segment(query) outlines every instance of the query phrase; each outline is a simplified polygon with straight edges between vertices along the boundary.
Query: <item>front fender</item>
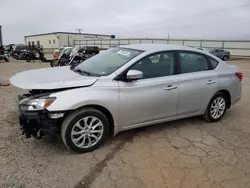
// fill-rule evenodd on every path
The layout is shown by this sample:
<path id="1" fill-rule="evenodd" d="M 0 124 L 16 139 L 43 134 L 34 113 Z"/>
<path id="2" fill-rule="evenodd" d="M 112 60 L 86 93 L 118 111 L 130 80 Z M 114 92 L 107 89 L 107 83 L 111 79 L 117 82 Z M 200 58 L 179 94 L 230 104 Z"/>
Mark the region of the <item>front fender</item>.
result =
<path id="1" fill-rule="evenodd" d="M 67 90 L 51 94 L 50 97 L 56 97 L 56 99 L 47 109 L 47 110 L 52 111 L 61 111 L 74 110 L 87 105 L 98 105 L 103 107 L 110 111 L 113 117 L 115 123 L 116 125 L 118 114 L 118 86 L 114 87 L 86 87 Z"/>

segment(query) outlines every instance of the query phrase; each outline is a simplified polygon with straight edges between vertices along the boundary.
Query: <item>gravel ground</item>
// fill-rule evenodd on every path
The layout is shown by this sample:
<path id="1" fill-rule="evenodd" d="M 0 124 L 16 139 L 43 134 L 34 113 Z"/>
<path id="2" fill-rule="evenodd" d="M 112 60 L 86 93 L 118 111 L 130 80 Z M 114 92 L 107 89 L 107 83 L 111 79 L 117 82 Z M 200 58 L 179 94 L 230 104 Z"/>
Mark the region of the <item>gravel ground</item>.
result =
<path id="1" fill-rule="evenodd" d="M 16 109 L 16 98 L 18 90 L 12 86 L 0 87 L 0 129 L 0 187 L 28 188 L 41 187 L 66 188 L 70 187 L 83 188 L 87 187 L 100 188 L 123 187 L 138 188 L 142 187 L 155 188 L 207 188 L 216 187 L 245 188 L 250 187 L 250 119 L 249 115 L 250 93 L 250 68 L 249 59 L 232 61 L 231 63 L 239 66 L 244 73 L 243 88 L 243 97 L 241 101 L 230 109 L 221 122 L 211 124 L 204 121 L 199 117 L 191 118 L 124 132 L 110 139 L 104 146 L 93 152 L 79 155 L 67 150 L 56 131 L 51 131 L 50 135 L 41 140 L 32 139 L 26 139 L 21 135 L 18 123 L 18 113 Z M 15 73 L 24 70 L 45 67 L 49 64 L 16 62 L 12 61 L 11 63 L 0 63 L 0 82 L 8 81 L 9 77 Z"/>

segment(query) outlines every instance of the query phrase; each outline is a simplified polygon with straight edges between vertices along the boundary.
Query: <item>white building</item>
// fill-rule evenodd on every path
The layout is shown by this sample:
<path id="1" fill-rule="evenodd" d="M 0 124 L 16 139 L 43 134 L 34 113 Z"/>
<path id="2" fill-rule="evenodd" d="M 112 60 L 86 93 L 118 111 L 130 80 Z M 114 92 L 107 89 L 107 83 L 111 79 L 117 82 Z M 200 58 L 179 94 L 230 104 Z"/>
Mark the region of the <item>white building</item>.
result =
<path id="1" fill-rule="evenodd" d="M 62 46 L 72 46 L 74 45 L 74 41 L 78 40 L 99 39 L 111 39 L 115 38 L 115 35 L 109 35 L 95 34 L 81 33 L 61 32 L 51 32 L 53 33 L 48 33 L 40 34 L 25 36 L 25 44 L 27 45 L 31 44 L 30 45 L 34 44 L 35 45 L 40 45 L 44 48 L 46 49 L 47 48 L 49 49 L 54 48 L 52 49 L 58 48 Z"/>

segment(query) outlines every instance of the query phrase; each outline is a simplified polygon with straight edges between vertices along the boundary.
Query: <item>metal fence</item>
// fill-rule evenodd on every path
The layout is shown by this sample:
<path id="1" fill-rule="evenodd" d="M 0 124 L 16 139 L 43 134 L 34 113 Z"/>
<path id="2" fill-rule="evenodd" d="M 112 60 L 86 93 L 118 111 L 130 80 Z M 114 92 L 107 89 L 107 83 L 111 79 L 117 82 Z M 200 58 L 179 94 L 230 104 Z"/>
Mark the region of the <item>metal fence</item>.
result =
<path id="1" fill-rule="evenodd" d="M 220 48 L 230 51 L 231 55 L 246 56 L 250 56 L 250 41 L 239 41 L 207 40 L 200 40 L 178 39 L 166 39 L 146 38 L 128 38 L 124 39 L 113 39 L 91 40 L 76 40 L 74 41 L 74 45 L 82 47 L 85 46 L 97 46 L 102 49 L 106 49 L 110 47 L 113 47 L 121 45 L 134 44 L 156 43 L 161 44 L 170 44 L 183 45 L 193 47 L 200 47 L 209 49 Z"/>

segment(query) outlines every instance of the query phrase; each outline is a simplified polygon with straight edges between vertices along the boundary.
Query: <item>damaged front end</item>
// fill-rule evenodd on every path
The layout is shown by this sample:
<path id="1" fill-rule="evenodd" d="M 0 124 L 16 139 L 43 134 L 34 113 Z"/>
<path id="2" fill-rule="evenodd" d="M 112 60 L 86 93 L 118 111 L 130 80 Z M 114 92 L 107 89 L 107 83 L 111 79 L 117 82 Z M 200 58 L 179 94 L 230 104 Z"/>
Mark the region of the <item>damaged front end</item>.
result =
<path id="1" fill-rule="evenodd" d="M 26 136 L 26 138 L 30 138 L 32 136 L 38 139 L 40 139 L 45 135 L 45 131 L 43 130 L 49 129 L 52 127 L 59 127 L 61 121 L 64 116 L 65 112 L 49 112 L 46 108 L 56 99 L 48 96 L 53 92 L 57 92 L 59 90 L 32 90 L 27 93 L 22 95 L 19 95 L 18 98 L 19 105 L 18 105 L 20 113 L 19 120 L 20 125 L 23 132 Z"/>
<path id="2" fill-rule="evenodd" d="M 45 135 L 44 133 L 44 129 L 49 128 L 50 128 L 51 125 L 55 123 L 56 122 L 52 122 L 49 120 L 47 112 L 21 112 L 20 116 L 19 117 L 19 122 L 23 132 L 21 133 L 26 135 L 26 138 L 30 138 L 32 136 L 38 139 L 40 139 Z"/>

